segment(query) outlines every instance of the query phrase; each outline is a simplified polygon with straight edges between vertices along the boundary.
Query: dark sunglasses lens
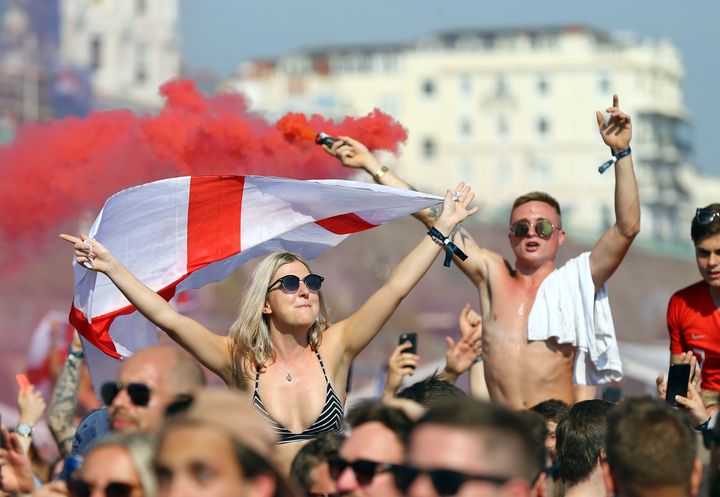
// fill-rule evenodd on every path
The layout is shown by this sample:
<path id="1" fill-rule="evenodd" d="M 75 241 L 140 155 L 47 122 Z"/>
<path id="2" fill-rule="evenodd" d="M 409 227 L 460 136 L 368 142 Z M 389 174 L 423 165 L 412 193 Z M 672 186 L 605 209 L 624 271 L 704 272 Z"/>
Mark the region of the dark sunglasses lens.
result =
<path id="1" fill-rule="evenodd" d="M 310 274 L 304 278 L 304 281 L 309 290 L 314 291 L 314 292 L 319 291 L 322 285 L 323 279 L 321 276 L 314 274 Z"/>
<path id="2" fill-rule="evenodd" d="M 511 225 L 511 231 L 513 235 L 520 237 L 526 236 L 529 231 L 529 222 L 516 222 Z"/>
<path id="3" fill-rule="evenodd" d="M 435 490 L 441 495 L 453 495 L 457 493 L 464 481 L 463 475 L 453 471 L 439 470 L 429 472 Z"/>
<path id="4" fill-rule="evenodd" d="M 339 458 L 335 458 L 328 461 L 329 471 L 330 475 L 333 480 L 337 480 L 348 465 L 347 461 L 343 459 Z"/>
<path id="5" fill-rule="evenodd" d="M 91 489 L 89 485 L 85 482 L 81 480 L 71 479 L 67 481 L 67 485 L 68 491 L 71 497 L 89 497 L 91 494 Z"/>
<path id="6" fill-rule="evenodd" d="M 106 406 L 110 406 L 115 398 L 118 394 L 120 390 L 118 383 L 109 382 L 105 383 L 101 386 L 101 396 Z"/>
<path id="7" fill-rule="evenodd" d="M 128 497 L 131 495 L 133 488 L 131 485 L 125 483 L 113 482 L 109 483 L 105 489 L 105 497 Z"/>
<path id="8" fill-rule="evenodd" d="M 137 383 L 132 383 L 127 386 L 127 393 L 131 400 L 134 405 L 143 407 L 148 405 L 150 397 L 150 390 L 146 385 Z"/>
<path id="9" fill-rule="evenodd" d="M 300 281 L 299 277 L 295 275 L 287 275 L 282 278 L 282 285 L 285 290 L 291 292 L 295 292 L 299 289 L 299 285 Z"/>
<path id="10" fill-rule="evenodd" d="M 396 488 L 403 494 L 407 494 L 410 487 L 419 474 L 419 472 L 413 468 L 405 466 L 394 466 L 392 471 Z"/>
<path id="11" fill-rule="evenodd" d="M 715 216 L 715 212 L 711 210 L 707 209 L 698 209 L 696 215 L 697 221 L 701 224 L 710 224 L 713 220 Z"/>
<path id="12" fill-rule="evenodd" d="M 535 227 L 536 234 L 542 238 L 549 238 L 553 231 L 553 225 L 547 220 L 542 220 L 537 223 Z"/>
<path id="13" fill-rule="evenodd" d="M 361 485 L 367 485 L 371 483 L 376 472 L 377 467 L 377 463 L 369 461 L 360 460 L 352 463 L 351 464 L 354 473 L 357 481 Z"/>

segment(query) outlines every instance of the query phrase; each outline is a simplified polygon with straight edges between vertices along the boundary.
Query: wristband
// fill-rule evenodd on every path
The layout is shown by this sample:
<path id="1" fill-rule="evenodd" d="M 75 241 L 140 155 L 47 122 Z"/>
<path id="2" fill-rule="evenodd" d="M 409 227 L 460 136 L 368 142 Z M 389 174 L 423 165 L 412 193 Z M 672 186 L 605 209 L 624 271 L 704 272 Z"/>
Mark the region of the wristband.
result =
<path id="1" fill-rule="evenodd" d="M 482 354 L 481 354 L 477 356 L 474 361 L 474 364 L 478 364 L 483 363 L 483 359 Z"/>
<path id="2" fill-rule="evenodd" d="M 618 161 L 623 158 L 631 154 L 632 150 L 629 146 L 625 149 L 614 153 L 612 153 L 613 159 L 608 160 L 598 167 L 598 173 L 602 174 L 610 167 Z"/>
<path id="3" fill-rule="evenodd" d="M 84 358 L 84 354 L 83 350 L 77 351 L 73 350 L 70 346 L 67 352 L 68 357 L 74 357 L 78 359 L 82 359 Z"/>
<path id="4" fill-rule="evenodd" d="M 371 174 L 374 180 L 374 181 L 379 182 L 379 181 L 389 170 L 389 168 L 385 166 L 382 166 L 379 170 Z"/>
<path id="5" fill-rule="evenodd" d="M 443 245 L 446 251 L 446 256 L 443 265 L 446 267 L 450 267 L 453 255 L 456 255 L 461 261 L 465 261 L 468 257 L 465 253 L 438 230 L 433 226 L 427 233 L 433 240 Z"/>
<path id="6" fill-rule="evenodd" d="M 700 431 L 705 431 L 709 429 L 709 425 L 711 420 L 712 420 L 712 416 L 705 421 L 705 422 L 694 427 L 695 430 Z"/>

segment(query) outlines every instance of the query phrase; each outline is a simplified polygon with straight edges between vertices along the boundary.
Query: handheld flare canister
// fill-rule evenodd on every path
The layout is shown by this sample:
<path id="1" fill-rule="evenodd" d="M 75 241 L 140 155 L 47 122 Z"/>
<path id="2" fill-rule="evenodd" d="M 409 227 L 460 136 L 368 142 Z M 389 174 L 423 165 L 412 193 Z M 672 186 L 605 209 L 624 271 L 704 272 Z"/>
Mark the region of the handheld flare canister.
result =
<path id="1" fill-rule="evenodd" d="M 330 147 L 336 142 L 340 140 L 328 134 L 323 132 L 319 132 L 315 138 L 315 143 L 319 145 L 325 145 Z"/>

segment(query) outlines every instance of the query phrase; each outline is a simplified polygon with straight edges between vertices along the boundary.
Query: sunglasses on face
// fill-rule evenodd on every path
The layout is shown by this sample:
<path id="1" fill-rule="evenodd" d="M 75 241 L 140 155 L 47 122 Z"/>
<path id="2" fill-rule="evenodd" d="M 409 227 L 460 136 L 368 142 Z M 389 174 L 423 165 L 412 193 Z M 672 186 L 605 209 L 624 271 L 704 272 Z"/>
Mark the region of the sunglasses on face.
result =
<path id="1" fill-rule="evenodd" d="M 460 472 L 445 469 L 423 470 L 409 466 L 403 465 L 395 465 L 391 470 L 395 478 L 395 485 L 403 494 L 407 494 L 408 491 L 413 482 L 422 474 L 427 474 L 429 477 L 435 490 L 439 495 L 448 496 L 458 493 L 463 484 L 469 481 L 484 481 L 498 485 L 502 485 L 508 482 L 509 478 L 486 475 L 470 475 Z"/>
<path id="2" fill-rule="evenodd" d="M 706 225 L 712 223 L 716 219 L 720 220 L 720 211 L 711 209 L 698 208 L 696 211 L 696 218 L 697 222 L 701 225 Z"/>
<path id="3" fill-rule="evenodd" d="M 546 240 L 550 238 L 553 232 L 557 227 L 552 224 L 548 219 L 539 219 L 533 227 L 536 234 L 541 238 Z M 525 237 L 530 231 L 531 223 L 527 220 L 523 219 L 515 222 L 510 225 L 510 231 L 514 236 L 521 237 Z"/>
<path id="4" fill-rule="evenodd" d="M 125 388 L 132 403 L 136 406 L 144 407 L 148 405 L 150 398 L 151 389 L 147 385 L 140 383 L 133 383 L 125 384 L 114 382 L 106 382 L 101 387 L 101 396 L 106 406 L 110 406 L 119 393 Z"/>
<path id="5" fill-rule="evenodd" d="M 294 293 L 298 291 L 300 286 L 300 281 L 303 281 L 308 289 L 313 292 L 319 292 L 325 277 L 311 273 L 301 279 L 299 276 L 293 275 L 287 275 L 277 279 L 268 288 L 268 292 L 279 283 L 280 283 L 283 290 L 290 293 Z"/>
<path id="6" fill-rule="evenodd" d="M 389 471 L 395 465 L 366 460 L 358 460 L 350 462 L 342 458 L 333 458 L 328 461 L 330 477 L 334 480 L 338 480 L 346 468 L 350 467 L 354 474 L 358 484 L 362 486 L 369 485 L 377 474 Z"/>
<path id="7" fill-rule="evenodd" d="M 72 479 L 67 482 L 68 491 L 71 497 L 89 497 L 97 489 L 96 485 L 90 483 L 80 479 Z M 135 485 L 121 482 L 110 482 L 102 489 L 105 497 L 129 497 L 137 487 Z"/>
<path id="8" fill-rule="evenodd" d="M 305 495 L 307 495 L 307 497 L 340 497 L 344 494 L 338 493 L 340 492 L 328 493 L 309 492 Z"/>

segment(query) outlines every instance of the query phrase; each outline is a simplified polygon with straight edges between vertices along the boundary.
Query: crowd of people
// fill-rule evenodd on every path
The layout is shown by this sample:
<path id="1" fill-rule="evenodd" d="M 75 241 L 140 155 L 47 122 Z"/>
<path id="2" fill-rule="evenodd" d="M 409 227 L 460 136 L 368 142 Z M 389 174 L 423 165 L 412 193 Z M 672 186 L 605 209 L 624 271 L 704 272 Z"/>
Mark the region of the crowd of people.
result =
<path id="1" fill-rule="evenodd" d="M 140 281 L 99 242 L 84 236 L 60 235 L 72 245 L 77 263 L 105 275 L 141 313 L 179 345 L 146 347 L 123 361 L 115 379 L 98 388 L 104 405 L 77 424 L 74 418 L 83 352 L 78 340 L 73 340 L 55 386 L 46 417 L 62 457 L 41 472 L 31 462 L 33 428 L 45 411 L 44 401 L 31 386 L 19 390 L 19 422 L 13 433 L 3 426 L 0 462 L 2 492 L 9 495 L 30 494 L 36 497 L 275 496 L 289 497 L 506 495 L 511 496 L 695 496 L 700 491 L 704 459 L 711 457 L 704 484 L 709 495 L 720 495 L 720 426 L 716 427 L 720 385 L 720 203 L 699 209 L 691 223 L 691 236 L 702 281 L 673 295 L 667 313 L 672 363 L 688 364 L 687 393 L 672 398 L 663 375 L 658 376 L 658 398 L 641 397 L 612 402 L 596 399 L 595 385 L 621 379 L 622 372 L 606 287 L 640 229 L 640 204 L 631 151 L 632 122 L 615 97 L 611 106 L 596 116 L 601 137 L 614 158 L 616 221 L 589 251 L 556 268 L 555 257 L 565 238 L 559 202 L 545 192 L 531 192 L 516 199 L 510 212 L 508 237 L 514 262 L 484 248 L 460 223 L 477 211 L 471 187 L 462 183 L 447 191 L 442 205 L 414 214 L 430 231 L 392 272 L 385 283 L 353 315 L 333 323 L 328 316 L 321 291 L 325 279 L 294 253 L 273 253 L 260 262 L 251 277 L 236 320 L 227 334 L 219 334 L 183 315 Z M 416 370 L 419 359 L 406 341 L 389 353 L 387 379 L 381 399 L 363 401 L 345 413 L 345 394 L 350 366 L 443 251 L 479 290 L 479 312 L 466 305 L 459 315 L 460 339 L 448 338 L 445 368 L 402 389 L 402 378 Z M 413 189 L 352 137 L 342 137 L 324 148 L 345 166 L 366 170 L 376 183 Z M 229 389 L 208 389 L 202 365 L 223 380 Z M 468 393 L 454 384 L 466 372 L 470 380 Z"/>

